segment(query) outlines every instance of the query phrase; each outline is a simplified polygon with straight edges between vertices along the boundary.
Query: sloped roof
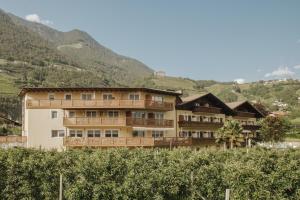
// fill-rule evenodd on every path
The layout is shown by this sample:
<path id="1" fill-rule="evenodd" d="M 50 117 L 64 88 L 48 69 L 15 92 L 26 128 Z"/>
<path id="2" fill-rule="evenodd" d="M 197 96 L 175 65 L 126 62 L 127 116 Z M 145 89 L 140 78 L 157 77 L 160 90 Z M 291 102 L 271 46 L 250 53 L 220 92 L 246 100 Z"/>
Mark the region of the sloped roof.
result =
<path id="1" fill-rule="evenodd" d="M 190 102 L 197 99 L 202 97 L 210 93 L 200 93 L 202 94 L 198 94 L 190 96 L 183 98 L 181 98 L 182 102 L 185 103 Z"/>
<path id="2" fill-rule="evenodd" d="M 227 105 L 228 106 L 232 109 L 234 110 L 240 106 L 244 104 L 247 104 L 251 106 L 257 113 L 258 114 L 262 116 L 260 117 L 262 117 L 266 116 L 262 113 L 254 106 L 248 101 L 238 101 L 234 102 L 226 103 Z"/>
<path id="3" fill-rule="evenodd" d="M 218 102 L 220 106 L 224 109 L 224 111 L 231 114 L 235 112 L 227 105 L 217 97 L 211 93 L 200 93 L 200 94 L 189 96 L 181 99 L 182 102 L 177 104 L 177 108 L 181 108 L 187 104 L 191 103 L 191 102 L 195 101 L 204 97 L 208 97 L 213 99 L 214 101 Z"/>
<path id="4" fill-rule="evenodd" d="M 246 102 L 248 101 L 238 101 L 234 102 L 226 103 L 231 109 L 234 109 Z"/>

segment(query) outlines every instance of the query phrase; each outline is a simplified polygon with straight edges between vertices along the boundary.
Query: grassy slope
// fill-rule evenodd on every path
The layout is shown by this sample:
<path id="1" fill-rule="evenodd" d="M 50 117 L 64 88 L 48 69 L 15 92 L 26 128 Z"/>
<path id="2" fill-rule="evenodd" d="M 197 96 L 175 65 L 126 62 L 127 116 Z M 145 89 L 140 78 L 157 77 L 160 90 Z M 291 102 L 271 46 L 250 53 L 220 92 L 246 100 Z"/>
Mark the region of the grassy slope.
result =
<path id="1" fill-rule="evenodd" d="M 19 90 L 14 84 L 14 80 L 15 78 L 5 74 L 1 73 L 0 74 L 0 95 L 3 94 L 17 94 Z"/>

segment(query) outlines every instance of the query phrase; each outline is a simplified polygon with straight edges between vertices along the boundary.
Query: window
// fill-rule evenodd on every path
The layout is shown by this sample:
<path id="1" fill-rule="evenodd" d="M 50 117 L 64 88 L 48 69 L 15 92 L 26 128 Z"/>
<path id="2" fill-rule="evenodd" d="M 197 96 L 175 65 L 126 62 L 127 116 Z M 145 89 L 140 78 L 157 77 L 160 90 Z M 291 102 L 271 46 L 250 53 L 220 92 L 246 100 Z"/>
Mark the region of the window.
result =
<path id="1" fill-rule="evenodd" d="M 72 137 L 83 137 L 83 131 L 81 130 L 70 130 L 69 132 L 69 136 Z"/>
<path id="2" fill-rule="evenodd" d="M 55 97 L 53 93 L 49 93 L 51 94 L 48 94 L 48 99 L 52 101 L 53 99 L 54 101 Z"/>
<path id="3" fill-rule="evenodd" d="M 152 96 L 152 101 L 159 102 L 163 102 L 163 96 Z"/>
<path id="4" fill-rule="evenodd" d="M 109 94 L 103 94 L 103 100 L 113 100 L 114 98 L 112 94 L 108 93 Z"/>
<path id="5" fill-rule="evenodd" d="M 51 111 L 51 118 L 53 119 L 57 118 L 58 115 L 57 111 Z"/>
<path id="6" fill-rule="evenodd" d="M 145 131 L 138 130 L 134 130 L 132 133 L 133 137 L 144 137 L 145 135 Z"/>
<path id="7" fill-rule="evenodd" d="M 65 135 L 65 134 L 64 130 L 52 130 L 51 133 L 51 137 L 64 137 Z"/>
<path id="8" fill-rule="evenodd" d="M 92 100 L 92 98 L 93 94 L 91 93 L 82 93 L 81 95 L 81 99 L 84 100 Z"/>
<path id="9" fill-rule="evenodd" d="M 65 94 L 65 100 L 71 100 L 72 98 L 72 94 Z"/>
<path id="10" fill-rule="evenodd" d="M 58 131 L 59 137 L 64 137 L 65 135 L 65 131 L 64 130 L 60 130 Z"/>
<path id="11" fill-rule="evenodd" d="M 76 112 L 74 111 L 69 111 L 69 117 L 72 118 L 76 117 Z"/>
<path id="12" fill-rule="evenodd" d="M 111 118 L 117 118 L 119 116 L 119 112 L 117 111 L 108 111 L 108 117 Z"/>
<path id="13" fill-rule="evenodd" d="M 87 133 L 87 137 L 100 137 L 101 135 L 101 134 L 100 130 L 88 130 Z"/>
<path id="14" fill-rule="evenodd" d="M 196 106 L 194 107 L 200 107 L 200 104 L 198 103 L 193 104 Z"/>
<path id="15" fill-rule="evenodd" d="M 51 135 L 51 137 L 58 137 L 58 130 L 52 130 Z"/>
<path id="16" fill-rule="evenodd" d="M 95 118 L 97 116 L 97 112 L 95 111 L 86 111 L 86 117 L 93 118 Z"/>
<path id="17" fill-rule="evenodd" d="M 140 99 L 139 96 L 140 98 L 139 94 L 135 93 L 131 93 L 130 95 L 129 93 L 129 99 L 132 100 L 139 100 Z"/>
<path id="18" fill-rule="evenodd" d="M 213 138 L 214 137 L 214 133 L 210 131 L 205 131 L 201 132 L 201 137 L 204 138 Z"/>
<path id="19" fill-rule="evenodd" d="M 105 137 L 118 137 L 118 130 L 106 130 L 105 133 Z"/>
<path id="20" fill-rule="evenodd" d="M 152 131 L 152 137 L 155 138 L 160 138 L 164 137 L 164 131 Z"/>
<path id="21" fill-rule="evenodd" d="M 135 111 L 133 112 L 132 113 L 132 117 L 135 118 L 146 118 L 146 113 L 141 111 Z"/>
<path id="22" fill-rule="evenodd" d="M 155 115 L 155 119 L 164 119 L 164 113 L 158 112 L 156 112 Z"/>

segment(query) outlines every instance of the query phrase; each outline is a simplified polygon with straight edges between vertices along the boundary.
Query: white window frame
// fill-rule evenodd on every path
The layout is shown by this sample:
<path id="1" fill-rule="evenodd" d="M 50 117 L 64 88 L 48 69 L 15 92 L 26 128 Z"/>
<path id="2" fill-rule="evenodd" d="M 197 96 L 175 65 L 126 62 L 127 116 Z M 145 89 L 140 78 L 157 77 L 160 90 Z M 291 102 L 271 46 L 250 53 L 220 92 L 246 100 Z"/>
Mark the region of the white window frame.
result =
<path id="1" fill-rule="evenodd" d="M 159 120 L 163 120 L 164 118 L 165 117 L 163 112 L 154 112 L 154 118 Z"/>
<path id="2" fill-rule="evenodd" d="M 141 97 L 140 93 L 129 93 L 128 95 L 128 99 L 133 101 L 137 101 L 140 100 L 140 95 Z M 131 96 L 133 96 L 133 99 L 131 99 Z"/>
<path id="3" fill-rule="evenodd" d="M 117 137 L 119 137 L 119 130 L 115 129 L 108 129 L 104 130 L 104 137 L 112 138 L 114 133 L 112 132 L 117 131 Z M 110 134 L 110 136 L 107 136 L 107 134 Z M 108 130 L 110 133 L 107 133 Z"/>
<path id="4" fill-rule="evenodd" d="M 101 130 L 97 129 L 90 129 L 86 131 L 86 133 L 87 137 L 92 138 L 101 137 Z M 92 134 L 92 137 L 88 136 L 91 134 Z M 95 136 L 98 135 L 100 136 Z"/>
<path id="5" fill-rule="evenodd" d="M 70 130 L 69 131 L 69 137 L 81 138 L 84 137 L 84 131 L 80 129 L 72 129 Z M 74 136 L 71 136 L 71 130 L 73 132 L 74 130 Z M 81 136 L 77 136 L 80 135 L 81 134 Z"/>
<path id="6" fill-rule="evenodd" d="M 52 101 L 55 100 L 55 93 L 48 93 L 48 100 Z M 53 96 L 53 99 L 49 97 L 52 96 Z"/>
<path id="7" fill-rule="evenodd" d="M 164 96 L 162 95 L 152 95 L 152 101 L 160 103 L 163 103 L 164 101 Z"/>
<path id="8" fill-rule="evenodd" d="M 113 93 L 103 93 L 102 95 L 102 99 L 106 101 L 114 100 L 115 98 L 113 95 Z M 106 97 L 111 96 L 111 99 L 104 98 L 104 95 L 108 96 Z"/>
<path id="9" fill-rule="evenodd" d="M 80 96 L 81 100 L 89 101 L 94 99 L 95 98 L 95 94 L 93 93 L 81 93 Z M 91 99 L 84 99 L 83 96 L 84 94 L 86 97 L 85 98 L 88 96 L 86 95 L 91 95 Z"/>
<path id="10" fill-rule="evenodd" d="M 68 112 L 68 117 L 71 118 L 76 118 L 76 111 L 71 110 L 69 111 Z M 74 113 L 74 116 L 71 116 L 70 113 Z"/>
<path id="11" fill-rule="evenodd" d="M 107 111 L 107 117 L 110 118 L 118 118 L 120 116 L 120 112 L 117 110 L 118 111 L 114 110 L 111 110 Z M 113 113 L 113 116 L 109 116 L 111 115 L 108 113 Z"/>
<path id="12" fill-rule="evenodd" d="M 143 119 L 147 118 L 147 112 L 143 111 L 132 111 L 132 118 Z"/>
<path id="13" fill-rule="evenodd" d="M 57 119 L 58 117 L 58 111 L 56 110 L 51 110 L 51 119 Z M 56 113 L 56 116 L 54 118 L 53 113 Z"/>
<path id="14" fill-rule="evenodd" d="M 88 110 L 85 112 L 85 116 L 89 118 L 96 118 L 97 116 L 97 111 L 95 110 Z M 96 115 L 94 117 L 93 115 L 89 116 L 88 115 L 87 113 L 89 112 L 93 113 L 92 112 L 94 113 L 94 111 Z"/>
<path id="15" fill-rule="evenodd" d="M 65 94 L 64 95 L 64 100 L 72 100 L 72 93 L 67 93 Z M 71 96 L 71 99 L 67 99 L 66 96 L 69 95 Z"/>
<path id="16" fill-rule="evenodd" d="M 51 137 L 54 138 L 60 138 L 65 137 L 65 131 L 63 130 L 51 130 Z M 53 136 L 53 133 L 56 132 L 56 136 Z"/>
<path id="17" fill-rule="evenodd" d="M 132 133 L 132 137 L 145 137 L 146 133 L 146 131 L 142 130 L 133 130 Z M 134 132 L 136 132 L 136 136 L 135 133 Z"/>
<path id="18" fill-rule="evenodd" d="M 152 130 L 152 137 L 155 138 L 163 138 L 165 134 L 165 132 L 163 131 L 154 130 L 153 132 Z"/>

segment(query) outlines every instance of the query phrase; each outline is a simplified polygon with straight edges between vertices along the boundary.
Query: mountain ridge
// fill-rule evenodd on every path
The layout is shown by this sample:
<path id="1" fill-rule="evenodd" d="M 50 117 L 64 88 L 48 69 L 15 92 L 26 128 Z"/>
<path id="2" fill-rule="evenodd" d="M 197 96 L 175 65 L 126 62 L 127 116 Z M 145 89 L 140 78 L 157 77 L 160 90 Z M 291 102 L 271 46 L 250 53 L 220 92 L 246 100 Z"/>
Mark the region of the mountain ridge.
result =
<path id="1" fill-rule="evenodd" d="M 121 85 L 129 85 L 134 84 L 135 81 L 148 77 L 153 73 L 152 69 L 141 62 L 135 59 L 115 53 L 115 52 L 99 43 L 91 36 L 87 32 L 76 29 L 67 32 L 63 32 L 39 23 L 31 22 L 10 13 L 6 13 L 2 11 L 2 13 L 10 18 L 15 25 L 26 28 L 33 33 L 39 35 L 41 39 L 47 41 L 50 45 L 55 47 L 58 52 L 64 57 L 69 58 L 67 63 L 83 69 L 93 71 L 93 73 L 99 73 L 114 80 L 117 83 Z M 60 48 L 65 47 L 67 48 Z"/>

